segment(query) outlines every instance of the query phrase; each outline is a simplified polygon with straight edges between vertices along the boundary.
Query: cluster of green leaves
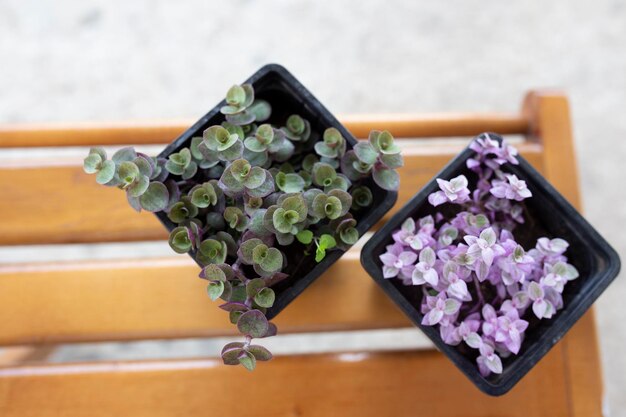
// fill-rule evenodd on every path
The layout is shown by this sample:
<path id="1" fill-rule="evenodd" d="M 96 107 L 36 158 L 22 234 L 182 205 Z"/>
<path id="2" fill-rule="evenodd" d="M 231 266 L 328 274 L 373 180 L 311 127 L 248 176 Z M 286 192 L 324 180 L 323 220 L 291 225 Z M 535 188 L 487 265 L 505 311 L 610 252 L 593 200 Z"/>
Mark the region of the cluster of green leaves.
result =
<path id="1" fill-rule="evenodd" d="M 387 131 L 371 131 L 367 142 L 361 142 L 354 146 L 353 150 L 347 152 L 341 161 L 342 172 L 350 179 L 354 181 L 365 176 L 371 175 L 376 184 L 382 188 L 388 190 L 397 190 L 399 186 L 399 176 L 395 170 L 403 165 L 403 160 L 400 147 L 395 143 L 392 135 Z"/>
<path id="2" fill-rule="evenodd" d="M 132 147 L 123 148 L 114 153 L 110 160 L 107 156 L 106 151 L 101 147 L 91 148 L 89 154 L 84 160 L 84 171 L 89 174 L 96 174 L 96 181 L 100 184 L 107 186 L 116 187 L 125 190 L 130 205 L 138 211 L 142 209 L 152 212 L 162 211 L 168 208 L 170 200 L 170 192 L 163 182 L 168 173 L 165 168 L 166 160 L 153 158 L 141 153 L 136 152 Z"/>
<path id="3" fill-rule="evenodd" d="M 373 205 L 372 180 L 384 189 L 396 189 L 399 183 L 394 169 L 402 165 L 399 149 L 388 132 L 372 132 L 368 142 L 362 142 L 349 151 L 346 140 L 337 128 L 315 131 L 308 120 L 297 114 L 287 117 L 283 125 L 270 123 L 271 107 L 267 101 L 256 99 L 252 85 L 231 86 L 221 109 L 224 119 L 222 123 L 207 128 L 202 135 L 191 139 L 188 147 L 180 148 L 166 159 L 149 157 L 130 148 L 119 150 L 109 161 L 103 149 L 93 148 L 85 160 L 85 172 L 96 174 L 96 182 L 125 189 L 130 204 L 138 211 L 164 212 L 172 225 L 168 243 L 176 253 L 189 253 L 204 267 L 201 276 L 209 281 L 207 294 L 214 300 L 220 298 L 226 302 L 220 307 L 229 312 L 231 320 L 245 337 L 245 342 L 226 345 L 222 355 L 225 364 L 241 364 L 248 369 L 253 369 L 257 360 L 268 360 L 272 355 L 262 347 L 251 344 L 252 339 L 274 335 L 277 328 L 264 315 L 274 305 L 275 293 L 270 287 L 312 260 L 320 263 L 331 250 L 346 250 L 359 239 L 355 214 Z M 285 248 L 291 245 L 304 255 L 287 258 Z"/>

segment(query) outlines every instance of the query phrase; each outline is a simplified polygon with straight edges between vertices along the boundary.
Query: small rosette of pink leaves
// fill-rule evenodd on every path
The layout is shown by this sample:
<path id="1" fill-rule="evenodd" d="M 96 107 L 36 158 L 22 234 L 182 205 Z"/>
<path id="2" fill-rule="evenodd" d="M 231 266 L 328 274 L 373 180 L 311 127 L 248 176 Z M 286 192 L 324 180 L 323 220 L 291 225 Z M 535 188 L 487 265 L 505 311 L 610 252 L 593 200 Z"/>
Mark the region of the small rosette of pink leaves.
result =
<path id="1" fill-rule="evenodd" d="M 567 263 L 565 252 L 569 244 L 563 239 L 538 238 L 534 248 L 526 250 L 516 241 L 512 232 L 517 225 L 525 223 L 523 201 L 532 195 L 525 182 L 514 175 L 503 171 L 505 164 L 517 164 L 517 150 L 504 142 L 500 143 L 485 134 L 475 140 L 470 146 L 476 153 L 466 164 L 478 176 L 472 188 L 467 177 L 461 175 L 449 180 L 437 179 L 440 190 L 428 196 L 431 205 L 456 204 L 460 210 L 451 218 L 445 219 L 439 213 L 416 220 L 409 217 L 393 235 L 393 242 L 380 257 L 384 277 L 400 279 L 406 285 L 420 286 L 423 293 L 421 308 L 423 326 L 438 326 L 443 341 L 450 345 L 464 344 L 477 351 L 477 365 L 482 376 L 503 373 L 502 359 L 520 353 L 531 314 L 538 319 L 551 319 L 563 306 L 562 294 L 566 283 L 578 277 L 575 267 Z"/>

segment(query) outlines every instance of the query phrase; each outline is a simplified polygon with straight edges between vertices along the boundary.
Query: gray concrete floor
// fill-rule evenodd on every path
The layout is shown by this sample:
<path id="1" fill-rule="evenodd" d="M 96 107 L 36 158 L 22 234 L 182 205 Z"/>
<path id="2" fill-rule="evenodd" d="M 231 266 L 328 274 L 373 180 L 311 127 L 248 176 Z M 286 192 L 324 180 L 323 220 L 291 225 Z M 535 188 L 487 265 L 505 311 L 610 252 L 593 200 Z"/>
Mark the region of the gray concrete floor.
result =
<path id="1" fill-rule="evenodd" d="M 127 1 L 43 0 L 0 0 L 0 123 L 198 117 L 222 97 L 226 86 L 245 78 L 267 61 L 284 64 L 335 113 L 380 112 L 416 112 L 482 110 L 516 110 L 525 89 L 547 87 L 563 89 L 570 94 L 586 216 L 623 256 L 626 250 L 623 160 L 626 154 L 626 3 L 619 0 L 568 0 L 511 2 L 470 0 L 441 2 L 352 0 L 348 1 L 231 0 L 227 2 L 194 0 L 185 2 L 146 0 Z M 626 357 L 621 354 L 626 338 L 624 297 L 626 282 L 620 278 L 598 301 L 598 318 L 611 415 L 626 416 Z"/>

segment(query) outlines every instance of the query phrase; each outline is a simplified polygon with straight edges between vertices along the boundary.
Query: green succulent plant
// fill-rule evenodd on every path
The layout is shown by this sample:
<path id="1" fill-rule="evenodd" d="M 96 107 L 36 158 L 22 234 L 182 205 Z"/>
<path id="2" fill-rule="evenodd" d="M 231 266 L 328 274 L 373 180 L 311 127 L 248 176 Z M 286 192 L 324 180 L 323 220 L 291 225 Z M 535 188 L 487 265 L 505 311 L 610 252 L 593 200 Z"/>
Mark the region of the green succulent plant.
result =
<path id="1" fill-rule="evenodd" d="M 83 168 L 86 173 L 91 174 L 96 174 L 96 181 L 100 184 L 106 184 L 114 179 L 116 171 L 116 166 L 114 161 L 107 159 L 106 151 L 100 147 L 95 148 L 91 148 L 88 155 L 84 160 Z"/>
<path id="2" fill-rule="evenodd" d="M 289 116 L 286 122 L 286 126 L 281 129 L 284 133 L 291 141 L 298 142 L 304 142 L 308 140 L 311 134 L 311 129 L 309 121 L 296 114 Z"/>
<path id="3" fill-rule="evenodd" d="M 281 270 L 283 266 L 283 254 L 279 249 L 272 247 L 268 247 L 261 239 L 253 238 L 243 242 L 241 245 L 238 253 L 243 263 L 249 265 L 253 265 L 256 272 L 261 276 L 269 276 Z"/>
<path id="4" fill-rule="evenodd" d="M 377 185 L 386 190 L 397 190 L 399 186 L 399 176 L 395 170 L 403 166 L 403 159 L 400 152 L 401 150 L 399 146 L 395 144 L 393 136 L 387 131 L 371 131 L 367 142 L 360 142 L 354 146 L 353 150 L 347 152 L 342 159 L 341 164 L 342 172 L 350 179 L 354 181 L 370 174 Z"/>
<path id="5" fill-rule="evenodd" d="M 194 186 L 189 192 L 190 202 L 195 206 L 199 208 L 206 208 L 210 206 L 215 206 L 218 202 L 219 197 L 222 193 L 220 189 L 215 186 L 212 182 L 207 182 Z"/>
<path id="6" fill-rule="evenodd" d="M 312 215 L 319 219 L 327 218 L 333 220 L 338 218 L 347 214 L 352 204 L 352 196 L 346 192 L 338 189 L 334 189 L 326 193 L 319 193 L 312 199 L 311 207 Z"/>
<path id="7" fill-rule="evenodd" d="M 270 103 L 256 98 L 251 84 L 231 86 L 226 95 L 226 102 L 220 109 L 223 119 L 203 130 L 201 136 L 194 136 L 166 158 L 154 158 L 127 147 L 117 150 L 109 160 L 103 148 L 92 148 L 84 161 L 84 172 L 95 175 L 97 183 L 124 190 L 129 204 L 137 211 L 144 210 L 157 213 L 171 229 L 168 242 L 174 252 L 190 254 L 203 267 L 199 277 L 207 280 L 207 294 L 211 300 L 223 302 L 219 307 L 227 312 L 229 319 L 245 337 L 245 341 L 226 344 L 222 352 L 224 364 L 240 364 L 251 371 L 257 362 L 271 359 L 272 355 L 267 349 L 252 343 L 252 339 L 273 336 L 277 331 L 276 326 L 267 320 L 266 314 L 280 296 L 274 285 L 292 274 L 305 273 L 299 265 L 308 259 L 320 262 L 332 251 L 346 250 L 359 239 L 357 220 L 374 204 L 372 182 L 385 189 L 397 188 L 398 178 L 394 170 L 403 164 L 398 148 L 389 132 L 372 132 L 368 141 L 353 146 L 335 126 L 313 131 L 310 123 L 303 115 L 293 114 L 286 119 L 272 118 Z M 443 233 L 441 239 L 452 237 L 451 231 Z M 467 222 L 481 223 L 477 217 Z"/>
<path id="8" fill-rule="evenodd" d="M 341 158 L 346 152 L 346 142 L 340 132 L 335 128 L 329 128 L 324 131 L 323 140 L 314 144 L 314 148 L 317 154 L 321 156 L 322 158 L 333 159 Z"/>
<path id="9" fill-rule="evenodd" d="M 196 174 L 198 166 L 192 159 L 191 152 L 189 148 L 182 148 L 178 153 L 174 153 L 170 155 L 165 165 L 165 167 L 169 173 L 176 175 L 180 175 L 184 179 L 190 179 Z"/>
<path id="10" fill-rule="evenodd" d="M 373 194 L 369 187 L 365 186 L 359 186 L 352 189 L 351 193 L 353 205 L 352 203 L 352 210 L 358 210 L 372 206 L 373 200 Z"/>
<path id="11" fill-rule="evenodd" d="M 327 163 L 319 162 L 314 164 L 312 171 L 312 180 L 315 185 L 322 187 L 325 192 L 335 189 L 346 191 L 350 188 L 351 182 L 345 175 L 337 173 L 334 167 Z"/>
<path id="12" fill-rule="evenodd" d="M 198 206 L 192 203 L 192 199 L 188 196 L 183 196 L 180 201 L 176 203 L 172 206 L 167 214 L 168 218 L 173 222 L 178 224 L 183 223 L 189 221 L 193 219 L 197 216 L 199 211 Z"/>

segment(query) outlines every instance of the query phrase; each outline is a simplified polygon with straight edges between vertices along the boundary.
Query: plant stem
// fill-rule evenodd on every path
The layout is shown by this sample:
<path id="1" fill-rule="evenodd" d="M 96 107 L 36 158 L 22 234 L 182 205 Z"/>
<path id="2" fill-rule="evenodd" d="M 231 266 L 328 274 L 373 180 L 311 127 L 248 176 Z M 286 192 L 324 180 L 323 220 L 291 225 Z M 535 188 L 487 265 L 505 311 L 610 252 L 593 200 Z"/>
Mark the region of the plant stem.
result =
<path id="1" fill-rule="evenodd" d="M 483 306 L 485 303 L 484 297 L 481 290 L 480 283 L 478 280 L 479 279 L 475 276 L 474 275 L 473 280 L 477 294 L 480 304 L 480 306 Z"/>
<path id="2" fill-rule="evenodd" d="M 248 347 L 251 343 L 252 339 L 252 337 L 248 335 L 245 336 L 244 347 Z"/>

